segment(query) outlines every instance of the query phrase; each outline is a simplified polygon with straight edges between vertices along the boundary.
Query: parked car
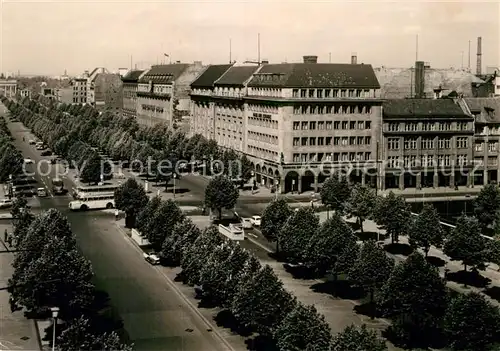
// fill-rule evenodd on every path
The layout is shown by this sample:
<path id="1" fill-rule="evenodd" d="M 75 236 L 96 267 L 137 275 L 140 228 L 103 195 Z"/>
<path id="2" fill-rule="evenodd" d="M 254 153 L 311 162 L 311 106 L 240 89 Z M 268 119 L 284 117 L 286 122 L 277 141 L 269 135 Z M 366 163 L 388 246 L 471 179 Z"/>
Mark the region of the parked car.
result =
<path id="1" fill-rule="evenodd" d="M 24 161 L 25 164 L 33 164 L 34 162 L 33 160 L 29 158 L 25 158 Z"/>
<path id="2" fill-rule="evenodd" d="M 41 187 L 37 189 L 37 196 L 40 197 L 46 197 L 47 195 L 46 189 L 42 187 Z"/>
<path id="3" fill-rule="evenodd" d="M 13 200 L 9 199 L 1 199 L 0 202 L 0 208 L 4 209 L 6 208 L 10 208 L 12 206 L 13 202 Z"/>
<path id="4" fill-rule="evenodd" d="M 160 260 L 158 256 L 155 254 L 151 254 L 143 253 L 143 257 L 144 257 L 146 261 L 153 265 L 157 265 L 160 264 Z"/>
<path id="5" fill-rule="evenodd" d="M 52 155 L 52 151 L 48 150 L 46 150 L 42 152 L 41 155 L 42 156 L 50 156 Z"/>
<path id="6" fill-rule="evenodd" d="M 30 140 L 29 141 L 29 145 L 35 145 L 36 143 L 36 141 L 32 139 Z"/>
<path id="7" fill-rule="evenodd" d="M 241 223 L 243 227 L 243 229 L 250 229 L 254 226 L 253 225 L 251 218 L 242 218 L 241 221 Z"/>
<path id="8" fill-rule="evenodd" d="M 251 221 L 253 226 L 258 227 L 261 225 L 261 216 L 256 216 L 258 215 L 251 217 Z"/>

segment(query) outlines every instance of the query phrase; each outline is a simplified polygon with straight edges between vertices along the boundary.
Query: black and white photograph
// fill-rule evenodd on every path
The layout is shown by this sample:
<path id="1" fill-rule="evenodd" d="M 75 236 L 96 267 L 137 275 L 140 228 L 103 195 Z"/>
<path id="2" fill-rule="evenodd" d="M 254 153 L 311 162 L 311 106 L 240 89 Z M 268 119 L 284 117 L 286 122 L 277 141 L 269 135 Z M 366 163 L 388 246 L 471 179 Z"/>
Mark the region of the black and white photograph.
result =
<path id="1" fill-rule="evenodd" d="M 0 351 L 500 351 L 500 1 L 358 0 L 0 0 Z"/>

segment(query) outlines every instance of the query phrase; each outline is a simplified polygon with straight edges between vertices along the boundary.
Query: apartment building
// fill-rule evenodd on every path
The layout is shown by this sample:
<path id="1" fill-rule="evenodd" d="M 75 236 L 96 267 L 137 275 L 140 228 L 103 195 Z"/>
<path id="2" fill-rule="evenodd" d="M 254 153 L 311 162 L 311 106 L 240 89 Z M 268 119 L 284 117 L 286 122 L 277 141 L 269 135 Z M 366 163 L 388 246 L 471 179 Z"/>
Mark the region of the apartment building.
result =
<path id="1" fill-rule="evenodd" d="M 137 118 L 137 101 L 138 81 L 140 77 L 144 72 L 143 70 L 132 70 L 122 77 L 123 89 L 123 104 L 122 112 L 123 116 Z"/>
<path id="2" fill-rule="evenodd" d="M 93 99 L 90 103 L 95 106 L 97 110 L 102 111 L 106 110 L 118 113 L 120 113 L 122 109 L 123 103 L 122 82 L 121 77 L 118 73 L 98 73 L 92 80 L 92 93 Z"/>
<path id="3" fill-rule="evenodd" d="M 75 78 L 72 80 L 73 94 L 73 103 L 78 104 L 85 104 L 87 101 L 87 78 L 82 77 L 80 78 Z"/>
<path id="4" fill-rule="evenodd" d="M 215 103 L 212 98 L 215 82 L 233 65 L 229 64 L 224 65 L 210 65 L 205 70 L 191 85 L 191 91 L 190 95 L 191 99 L 191 121 L 190 132 L 193 134 L 200 134 L 209 139 L 215 139 L 215 120 L 214 107 Z"/>
<path id="5" fill-rule="evenodd" d="M 383 105 L 383 126 L 381 152 L 382 162 L 380 182 L 381 189 L 392 188 L 415 188 L 430 187 L 439 188 L 469 185 L 473 184 L 474 175 L 472 173 L 473 165 L 474 119 L 454 99 L 398 99 L 385 101 Z"/>
<path id="6" fill-rule="evenodd" d="M 8 98 L 14 98 L 17 92 L 17 87 L 18 83 L 17 80 L 9 79 L 0 79 L 0 96 L 3 95 L 7 97 Z"/>
<path id="7" fill-rule="evenodd" d="M 183 115 L 189 115 L 190 103 L 190 85 L 204 69 L 200 61 L 192 64 L 184 64 L 179 62 L 174 64 L 152 66 L 152 68 L 142 74 L 138 80 L 137 97 L 137 119 L 140 124 L 153 125 L 159 123 L 163 123 L 173 127 L 174 120 L 180 120 Z"/>
<path id="8" fill-rule="evenodd" d="M 485 185 L 489 183 L 499 181 L 500 165 L 500 97 L 496 98 L 468 98 L 464 99 L 470 112 L 474 116 L 475 122 L 474 159 L 477 170 L 475 173 L 474 185 Z"/>

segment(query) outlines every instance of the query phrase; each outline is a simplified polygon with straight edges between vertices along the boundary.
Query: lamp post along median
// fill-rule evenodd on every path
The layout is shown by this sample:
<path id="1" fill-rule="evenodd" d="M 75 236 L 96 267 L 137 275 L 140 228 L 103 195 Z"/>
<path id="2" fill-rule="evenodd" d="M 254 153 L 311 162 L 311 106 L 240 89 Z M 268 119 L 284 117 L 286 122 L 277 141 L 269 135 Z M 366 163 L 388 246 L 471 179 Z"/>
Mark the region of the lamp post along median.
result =
<path id="1" fill-rule="evenodd" d="M 53 321 L 53 334 L 52 347 L 52 351 L 55 351 L 56 335 L 56 331 L 57 319 L 59 311 L 59 308 L 57 307 L 52 307 L 51 309 Z"/>
<path id="2" fill-rule="evenodd" d="M 173 173 L 173 196 L 175 199 L 176 193 L 176 173 Z"/>

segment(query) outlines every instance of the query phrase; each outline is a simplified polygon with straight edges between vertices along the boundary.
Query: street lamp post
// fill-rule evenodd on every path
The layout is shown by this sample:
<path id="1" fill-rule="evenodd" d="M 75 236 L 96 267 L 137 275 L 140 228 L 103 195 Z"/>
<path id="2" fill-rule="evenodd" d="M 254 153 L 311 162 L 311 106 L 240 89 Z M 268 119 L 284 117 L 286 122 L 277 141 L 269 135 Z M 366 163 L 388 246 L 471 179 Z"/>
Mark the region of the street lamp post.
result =
<path id="1" fill-rule="evenodd" d="M 56 331 L 57 319 L 59 311 L 59 308 L 57 307 L 51 307 L 50 309 L 52 313 L 53 323 L 53 334 L 52 347 L 52 351 L 55 351 L 56 335 Z"/>
<path id="2" fill-rule="evenodd" d="M 175 199 L 176 193 L 176 173 L 173 173 L 173 196 Z"/>

